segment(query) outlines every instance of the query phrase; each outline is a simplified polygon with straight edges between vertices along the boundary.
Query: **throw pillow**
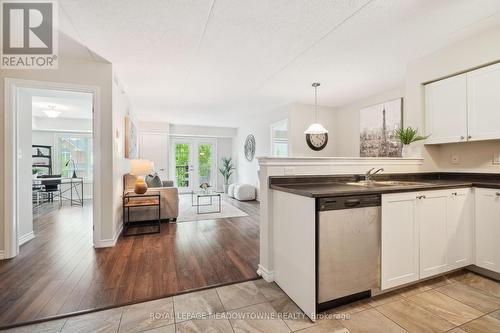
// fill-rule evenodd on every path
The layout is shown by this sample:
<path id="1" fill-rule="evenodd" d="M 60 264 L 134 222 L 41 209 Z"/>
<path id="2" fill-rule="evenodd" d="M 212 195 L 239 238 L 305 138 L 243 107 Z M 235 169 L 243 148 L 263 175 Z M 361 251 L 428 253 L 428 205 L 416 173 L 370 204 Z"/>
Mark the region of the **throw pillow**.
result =
<path id="1" fill-rule="evenodd" d="M 163 187 L 162 186 L 162 182 L 159 176 L 155 173 L 156 174 L 151 174 L 146 176 L 145 179 L 145 181 L 148 187 L 155 188 Z"/>

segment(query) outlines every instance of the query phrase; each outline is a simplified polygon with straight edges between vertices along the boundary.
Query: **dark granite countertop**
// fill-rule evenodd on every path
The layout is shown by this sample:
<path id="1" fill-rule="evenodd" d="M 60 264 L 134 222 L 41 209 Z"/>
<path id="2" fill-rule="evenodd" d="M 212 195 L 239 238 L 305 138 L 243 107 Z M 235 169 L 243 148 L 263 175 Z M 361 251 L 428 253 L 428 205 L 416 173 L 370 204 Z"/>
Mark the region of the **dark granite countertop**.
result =
<path id="1" fill-rule="evenodd" d="M 276 190 L 313 198 L 369 194 L 379 194 L 430 190 L 445 189 L 467 187 L 478 187 L 500 189 L 500 174 L 477 174 L 455 173 L 420 173 L 418 174 L 385 174 L 374 178 L 374 180 L 391 180 L 419 182 L 419 184 L 399 185 L 369 187 L 354 185 L 348 185 L 347 182 L 353 182 L 355 176 L 302 176 L 288 177 L 284 176 L 270 177 L 270 188 Z"/>

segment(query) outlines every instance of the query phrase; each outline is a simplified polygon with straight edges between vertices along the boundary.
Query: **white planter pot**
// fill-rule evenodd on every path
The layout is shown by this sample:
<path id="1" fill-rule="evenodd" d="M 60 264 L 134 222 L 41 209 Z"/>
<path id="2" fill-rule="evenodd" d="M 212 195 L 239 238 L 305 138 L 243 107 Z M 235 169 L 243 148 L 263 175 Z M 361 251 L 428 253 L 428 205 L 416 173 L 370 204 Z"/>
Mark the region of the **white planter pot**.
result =
<path id="1" fill-rule="evenodd" d="M 418 155 L 420 155 L 418 147 L 415 145 L 409 144 L 411 145 L 403 145 L 402 150 L 402 157 L 405 158 L 412 158 L 421 157 Z"/>
<path id="2" fill-rule="evenodd" d="M 228 192 L 229 184 L 225 184 L 224 186 L 223 184 L 224 192 L 226 195 Z"/>

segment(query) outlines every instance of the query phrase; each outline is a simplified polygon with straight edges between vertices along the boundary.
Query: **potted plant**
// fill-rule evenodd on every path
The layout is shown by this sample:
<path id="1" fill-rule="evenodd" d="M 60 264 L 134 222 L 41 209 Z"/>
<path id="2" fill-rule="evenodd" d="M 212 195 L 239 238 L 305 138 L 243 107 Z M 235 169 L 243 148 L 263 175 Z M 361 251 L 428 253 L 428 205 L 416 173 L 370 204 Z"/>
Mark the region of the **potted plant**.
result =
<path id="1" fill-rule="evenodd" d="M 224 180 L 224 193 L 228 193 L 228 191 L 229 181 L 232 174 L 233 174 L 234 166 L 232 162 L 232 158 L 231 157 L 227 158 L 222 157 L 222 165 L 219 169 L 220 174 L 223 176 Z"/>
<path id="2" fill-rule="evenodd" d="M 430 135 L 424 136 L 418 135 L 418 129 L 413 129 L 411 126 L 406 128 L 402 128 L 395 131 L 396 136 L 403 145 L 402 148 L 402 157 L 413 157 L 417 154 L 410 145 L 415 142 L 427 139 Z"/>

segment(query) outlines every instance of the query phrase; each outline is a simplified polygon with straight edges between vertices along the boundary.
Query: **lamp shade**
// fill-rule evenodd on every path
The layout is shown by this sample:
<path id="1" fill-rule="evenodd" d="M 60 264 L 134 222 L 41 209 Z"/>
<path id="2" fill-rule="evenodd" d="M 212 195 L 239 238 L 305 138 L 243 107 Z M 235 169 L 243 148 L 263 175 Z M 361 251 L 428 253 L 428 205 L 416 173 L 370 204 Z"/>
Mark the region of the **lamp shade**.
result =
<path id="1" fill-rule="evenodd" d="M 151 161 L 143 159 L 136 159 L 138 160 L 133 160 L 131 161 L 131 165 L 130 174 L 136 176 L 143 176 L 151 173 L 152 171 L 152 165 Z"/>
<path id="2" fill-rule="evenodd" d="M 313 123 L 303 132 L 306 134 L 323 134 L 328 133 L 328 131 L 324 126 L 319 123 Z"/>

